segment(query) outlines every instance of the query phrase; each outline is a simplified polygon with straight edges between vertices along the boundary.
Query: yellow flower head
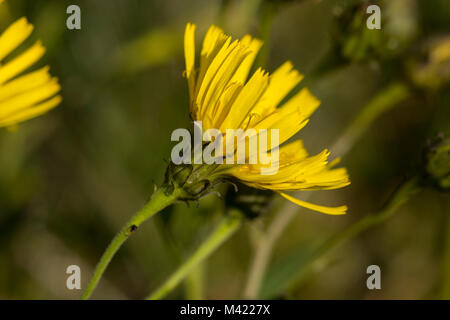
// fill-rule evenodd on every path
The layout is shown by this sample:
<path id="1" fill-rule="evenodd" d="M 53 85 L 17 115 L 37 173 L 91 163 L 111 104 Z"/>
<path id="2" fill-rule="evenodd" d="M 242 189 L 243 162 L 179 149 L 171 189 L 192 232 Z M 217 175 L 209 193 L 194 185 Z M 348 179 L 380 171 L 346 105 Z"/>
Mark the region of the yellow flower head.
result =
<path id="1" fill-rule="evenodd" d="M 61 90 L 57 79 L 50 76 L 48 66 L 24 75 L 20 75 L 36 62 L 43 56 L 45 49 L 39 41 L 16 57 L 4 63 L 4 59 L 14 50 L 27 39 L 33 30 L 33 26 L 27 22 L 26 18 L 21 18 L 9 26 L 0 36 L 0 127 L 11 126 L 42 114 L 55 107 L 61 102 L 61 98 L 57 93 Z"/>
<path id="2" fill-rule="evenodd" d="M 262 130 L 279 129 L 279 145 L 284 143 L 306 125 L 310 116 L 321 103 L 306 87 L 284 102 L 285 98 L 304 77 L 288 61 L 270 75 L 259 67 L 248 80 L 249 71 L 262 44 L 260 40 L 247 35 L 240 40 L 232 40 L 230 36 L 225 35 L 221 29 L 211 25 L 205 36 L 201 50 L 199 67 L 195 67 L 195 25 L 188 23 L 185 32 L 185 46 L 186 75 L 189 88 L 190 102 L 190 112 L 192 120 L 201 121 L 205 129 L 216 128 L 225 133 L 227 129 L 249 129 Z M 327 160 L 329 153 L 326 149 L 314 156 L 309 156 L 301 141 L 297 140 L 280 146 L 276 174 L 261 175 L 262 164 L 220 165 L 224 175 L 231 176 L 254 188 L 274 190 L 287 199 L 301 206 L 327 214 L 345 214 L 347 206 L 333 207 L 318 206 L 299 200 L 283 192 L 285 191 L 338 189 L 350 184 L 348 174 L 344 168 L 332 169 Z"/>

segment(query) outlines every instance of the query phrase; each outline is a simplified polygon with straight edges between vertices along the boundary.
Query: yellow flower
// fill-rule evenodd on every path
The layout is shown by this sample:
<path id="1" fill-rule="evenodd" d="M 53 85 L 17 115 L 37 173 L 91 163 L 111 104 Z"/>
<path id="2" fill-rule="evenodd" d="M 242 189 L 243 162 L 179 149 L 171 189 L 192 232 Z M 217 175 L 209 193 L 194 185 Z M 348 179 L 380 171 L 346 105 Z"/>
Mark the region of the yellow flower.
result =
<path id="1" fill-rule="evenodd" d="M 285 98 L 304 77 L 288 61 L 270 75 L 259 67 L 247 81 L 250 69 L 263 42 L 248 35 L 239 40 L 232 41 L 231 37 L 224 34 L 220 28 L 212 25 L 207 32 L 202 45 L 199 68 L 195 67 L 195 25 L 188 23 L 185 32 L 184 44 L 186 68 L 185 74 L 188 82 L 190 101 L 190 113 L 192 120 L 201 121 L 204 129 L 217 128 L 223 133 L 228 129 L 279 129 L 279 145 L 284 143 L 306 125 L 310 116 L 321 103 L 305 87 L 285 102 Z M 325 150 L 314 156 L 309 156 L 301 141 L 297 140 L 280 146 L 279 152 L 278 171 L 271 175 L 261 175 L 262 164 L 221 165 L 219 170 L 254 188 L 274 190 L 287 199 L 301 206 L 320 212 L 330 214 L 345 214 L 347 206 L 325 207 L 305 202 L 288 195 L 283 191 L 306 190 L 323 190 L 340 188 L 351 184 L 345 168 L 332 169 L 327 160 L 329 152 Z"/>
<path id="2" fill-rule="evenodd" d="M 33 30 L 33 26 L 27 22 L 26 18 L 21 18 L 9 26 L 0 36 L 0 127 L 9 126 L 13 126 L 18 123 L 40 115 L 57 106 L 62 101 L 61 97 L 57 94 L 60 90 L 60 86 L 57 79 L 50 76 L 48 66 L 42 68 L 38 70 L 22 75 L 20 75 L 35 63 L 43 56 L 45 49 L 39 41 L 16 57 L 6 62 L 3 61 L 8 55 L 27 39 Z"/>

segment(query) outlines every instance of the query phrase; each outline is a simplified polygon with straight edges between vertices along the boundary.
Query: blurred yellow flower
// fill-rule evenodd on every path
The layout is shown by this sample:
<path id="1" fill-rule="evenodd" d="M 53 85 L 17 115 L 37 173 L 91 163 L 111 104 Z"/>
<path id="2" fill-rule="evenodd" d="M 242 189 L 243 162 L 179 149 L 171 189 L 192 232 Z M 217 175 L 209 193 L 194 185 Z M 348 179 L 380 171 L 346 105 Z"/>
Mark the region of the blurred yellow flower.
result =
<path id="1" fill-rule="evenodd" d="M 310 116 L 321 103 L 306 87 L 284 102 L 286 97 L 303 78 L 290 62 L 286 62 L 270 75 L 259 67 L 247 81 L 252 64 L 263 42 L 248 35 L 239 40 L 232 41 L 230 36 L 225 35 L 221 29 L 215 26 L 210 27 L 203 41 L 199 67 L 195 68 L 195 25 L 188 23 L 185 32 L 184 44 L 186 68 L 185 74 L 187 78 L 190 98 L 190 114 L 193 121 L 202 121 L 203 129 L 216 128 L 224 134 L 227 129 L 249 129 L 262 130 L 279 129 L 279 145 L 285 142 L 305 126 Z M 225 175 L 231 176 L 254 188 L 274 190 L 292 202 L 309 209 L 328 214 L 345 214 L 347 206 L 325 207 L 305 202 L 288 195 L 283 191 L 308 190 L 321 190 L 341 188 L 350 184 L 347 172 L 344 168 L 332 169 L 327 160 L 329 153 L 326 149 L 314 156 L 309 156 L 301 141 L 297 140 L 280 146 L 276 174 L 261 175 L 262 164 L 220 165 L 218 170 L 223 171 Z"/>
<path id="2" fill-rule="evenodd" d="M 26 18 L 21 18 L 9 26 L 0 36 L 0 127 L 11 126 L 42 114 L 55 107 L 62 101 L 61 96 L 56 94 L 61 90 L 57 79 L 50 76 L 48 66 L 42 68 L 24 75 L 19 75 L 35 63 L 43 56 L 45 49 L 39 41 L 16 57 L 5 63 L 3 61 L 7 56 L 27 39 L 33 30 L 33 26 L 27 22 Z"/>

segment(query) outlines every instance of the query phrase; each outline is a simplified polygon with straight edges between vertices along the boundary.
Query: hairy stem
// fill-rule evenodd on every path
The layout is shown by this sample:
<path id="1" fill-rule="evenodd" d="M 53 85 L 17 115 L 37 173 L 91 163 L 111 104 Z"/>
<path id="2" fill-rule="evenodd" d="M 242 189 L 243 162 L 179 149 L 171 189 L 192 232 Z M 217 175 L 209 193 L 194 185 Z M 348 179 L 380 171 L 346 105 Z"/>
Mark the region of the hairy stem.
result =
<path id="1" fill-rule="evenodd" d="M 81 297 L 82 300 L 87 300 L 92 294 L 99 282 L 104 272 L 112 259 L 121 246 L 138 227 L 152 216 L 177 200 L 180 191 L 176 189 L 168 195 L 166 194 L 167 190 L 162 188 L 155 192 L 155 193 L 146 205 L 132 217 L 116 235 L 111 242 L 103 254 L 95 269 L 94 273 L 87 287 Z"/>

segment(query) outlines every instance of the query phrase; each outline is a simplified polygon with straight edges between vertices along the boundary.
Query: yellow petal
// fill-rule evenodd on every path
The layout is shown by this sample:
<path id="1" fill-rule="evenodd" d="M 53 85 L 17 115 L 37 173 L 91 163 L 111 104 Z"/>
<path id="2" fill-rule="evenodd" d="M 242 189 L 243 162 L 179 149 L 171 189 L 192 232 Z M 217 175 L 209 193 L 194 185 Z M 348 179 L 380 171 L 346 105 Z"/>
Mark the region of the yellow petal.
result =
<path id="1" fill-rule="evenodd" d="M 236 41 L 228 48 L 226 54 L 227 56 L 222 63 L 216 72 L 208 88 L 203 101 L 202 102 L 202 108 L 204 111 L 204 117 L 214 118 L 217 111 L 217 104 L 225 90 L 230 84 L 230 80 L 233 75 L 242 62 L 246 57 L 248 51 L 246 47 L 242 46 Z"/>
<path id="2" fill-rule="evenodd" d="M 264 92 L 268 84 L 268 75 L 262 69 L 258 69 L 250 79 L 244 86 L 240 92 L 239 95 L 233 104 L 228 115 L 225 119 L 220 128 L 221 132 L 225 132 L 227 128 L 228 129 L 234 129 L 241 128 L 244 122 L 245 118 L 247 118 L 249 112 L 252 108 L 258 101 Z"/>
<path id="3" fill-rule="evenodd" d="M 190 97 L 191 101 L 193 99 L 195 82 L 195 78 L 193 72 L 195 65 L 195 33 L 196 25 L 194 24 L 188 23 L 186 26 L 184 38 L 184 49 L 185 57 L 186 71 L 186 75 L 188 82 Z"/>
<path id="4" fill-rule="evenodd" d="M 247 79 L 250 70 L 256 57 L 256 56 L 260 49 L 263 43 L 260 39 L 253 38 L 249 35 L 245 35 L 241 40 L 240 43 L 245 46 L 249 47 L 249 53 L 239 67 L 230 82 L 235 82 L 244 83 Z"/>
<path id="5" fill-rule="evenodd" d="M 293 64 L 289 61 L 287 61 L 277 69 L 274 73 L 270 75 L 268 87 L 263 96 L 256 106 L 252 109 L 252 113 L 256 113 L 264 116 L 268 114 L 273 111 L 287 94 L 302 80 L 303 76 L 297 70 L 293 69 Z"/>
<path id="6" fill-rule="evenodd" d="M 199 84 L 199 89 L 197 94 L 196 101 L 197 105 L 203 107 L 205 98 L 211 83 L 214 79 L 218 70 L 226 59 L 230 53 L 236 47 L 237 41 L 230 45 L 231 37 L 227 37 L 226 41 L 221 47 L 207 68 L 207 70 L 202 80 Z"/>
<path id="7" fill-rule="evenodd" d="M 222 127 L 222 123 L 227 116 L 234 102 L 237 98 L 241 90 L 242 90 L 243 84 L 235 82 L 228 85 L 225 89 L 219 100 L 216 105 L 213 115 L 210 121 L 210 125 L 206 124 L 208 119 L 204 119 L 205 123 L 204 128 L 218 128 Z"/>
<path id="8" fill-rule="evenodd" d="M 308 119 L 301 113 L 294 110 L 294 111 L 287 109 L 279 110 L 275 111 L 257 123 L 252 125 L 251 127 L 257 130 L 272 129 L 279 129 L 279 144 L 282 144 L 294 135 L 299 131 L 308 123 Z M 267 137 L 268 145 L 270 145 L 271 133 L 269 130 L 267 133 L 262 133 L 268 136 Z"/>
<path id="9" fill-rule="evenodd" d="M 262 167 L 267 168 L 271 165 L 254 164 L 256 165 L 246 165 L 233 169 L 232 174 L 245 182 L 253 182 L 259 185 L 263 188 L 270 189 L 280 189 L 280 186 L 286 185 L 288 190 L 297 190 L 301 188 L 296 183 L 304 183 L 310 177 L 325 169 L 326 169 L 327 161 L 326 161 L 328 154 L 327 150 L 323 150 L 322 152 L 316 155 L 288 165 L 280 166 L 275 174 L 260 175 Z"/>
<path id="10" fill-rule="evenodd" d="M 0 119 L 1 119 L 23 109 L 27 108 L 28 106 L 33 105 L 51 97 L 61 90 L 56 78 L 51 80 L 51 81 L 44 85 L 40 87 L 25 92 L 15 96 L 12 98 L 7 100 L 0 103 Z"/>
<path id="11" fill-rule="evenodd" d="M 20 93 L 33 89 L 42 85 L 48 82 L 51 78 L 49 72 L 49 67 L 47 66 L 38 70 L 27 74 L 11 81 L 10 81 L 4 85 L 0 86 L 0 102 L 6 99 L 14 96 Z"/>
<path id="12" fill-rule="evenodd" d="M 184 40 L 185 64 L 186 62 L 186 72 L 188 79 L 190 74 L 194 68 L 195 62 L 195 33 L 196 25 L 194 24 L 188 23 L 186 26 Z"/>
<path id="13" fill-rule="evenodd" d="M 42 103 L 32 106 L 21 111 L 13 114 L 3 119 L 0 119 L 0 127 L 6 126 L 10 126 L 23 121 L 36 117 L 54 108 L 59 105 L 62 100 L 61 96 L 57 96 Z"/>
<path id="14" fill-rule="evenodd" d="M 30 35 L 33 30 L 33 25 L 29 24 L 26 18 L 21 18 L 13 23 L 4 31 L 0 37 L 0 61 L 4 59 L 7 55 L 23 42 Z"/>
<path id="15" fill-rule="evenodd" d="M 209 56 L 215 51 L 217 47 L 220 47 L 223 42 L 224 38 L 226 37 L 223 32 L 222 29 L 214 25 L 211 25 L 206 34 L 203 41 L 201 55 L 204 56 L 208 57 Z"/>
<path id="16" fill-rule="evenodd" d="M 44 55 L 45 49 L 39 41 L 37 43 L 20 55 L 11 61 L 4 65 L 0 67 L 0 85 L 11 79 L 19 74 L 25 70 L 37 61 Z"/>
<path id="17" fill-rule="evenodd" d="M 199 73 L 197 79 L 195 95 L 197 95 L 204 77 L 211 63 L 215 58 L 217 54 L 224 44 L 230 37 L 226 36 L 221 29 L 213 25 L 208 29 L 208 30 L 205 36 L 202 47 L 200 61 L 200 68 Z"/>
<path id="18" fill-rule="evenodd" d="M 302 140 L 299 139 L 292 142 L 282 146 L 279 150 L 280 165 L 285 166 L 293 162 L 295 162 L 303 159 L 307 157 L 308 153 L 303 144 Z"/>
<path id="19" fill-rule="evenodd" d="M 288 200 L 298 205 L 314 211 L 315 211 L 331 215 L 341 215 L 346 214 L 347 208 L 348 210 L 347 206 L 331 207 L 322 206 L 303 201 L 293 197 L 281 192 L 279 192 L 279 194 Z"/>
<path id="20" fill-rule="evenodd" d="M 286 141 L 303 128 L 308 123 L 308 118 L 319 105 L 320 101 L 312 95 L 308 89 L 304 88 L 287 102 L 265 117 L 264 117 L 259 121 L 255 121 L 250 126 L 258 130 L 265 129 L 279 129 L 279 145 Z"/>
<path id="21" fill-rule="evenodd" d="M 320 100 L 319 100 L 310 92 L 308 88 L 304 88 L 301 90 L 284 104 L 283 104 L 281 108 L 286 108 L 287 110 L 291 110 L 297 108 L 302 114 L 306 118 L 310 117 L 313 112 L 317 109 L 320 104 Z"/>
<path id="22" fill-rule="evenodd" d="M 250 142 L 249 134 L 253 143 L 257 145 L 257 163 L 246 161 L 246 164 L 225 165 L 219 169 L 223 174 L 232 176 L 251 187 L 276 191 L 289 200 L 310 209 L 329 214 L 344 214 L 347 208 L 344 206 L 333 208 L 311 204 L 294 198 L 280 191 L 332 189 L 343 187 L 350 183 L 346 169 L 331 169 L 335 163 L 329 164 L 327 160 L 329 153 L 326 149 L 314 156 L 309 156 L 300 140 L 279 147 L 279 157 L 272 160 L 273 148 L 285 142 L 305 126 L 310 116 L 321 102 L 305 88 L 280 105 L 304 77 L 294 69 L 292 63 L 286 62 L 271 75 L 258 68 L 247 82 L 249 71 L 263 42 L 246 34 L 241 40 L 232 42 L 230 37 L 224 34 L 220 28 L 212 25 L 206 33 L 201 50 L 199 69 L 195 68 L 194 26 L 187 24 L 185 35 L 186 74 L 189 83 L 191 116 L 195 120 L 202 120 L 204 129 L 218 128 L 225 135 L 222 140 L 224 148 L 223 152 L 228 152 L 225 146 L 237 138 L 240 142 Z M 230 149 L 230 158 L 249 159 L 255 160 L 255 154 L 247 143 L 245 149 Z M 236 136 L 228 136 L 227 129 L 252 129 L 251 132 L 242 132 Z M 274 139 L 272 129 L 278 129 L 278 143 Z M 270 154 L 263 159 L 259 151 L 266 151 Z M 268 159 L 271 163 L 263 165 Z M 258 150 L 263 147 L 268 150 Z"/>

